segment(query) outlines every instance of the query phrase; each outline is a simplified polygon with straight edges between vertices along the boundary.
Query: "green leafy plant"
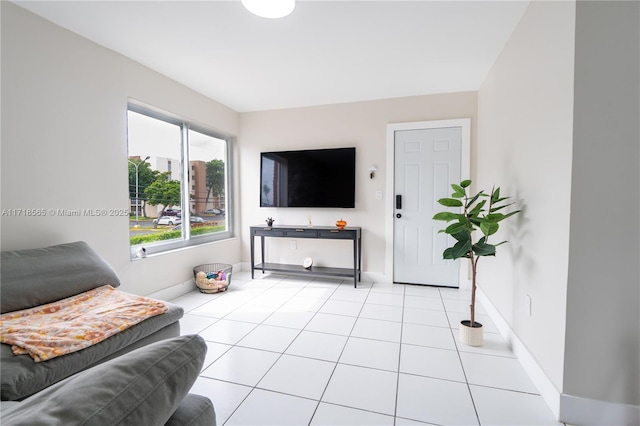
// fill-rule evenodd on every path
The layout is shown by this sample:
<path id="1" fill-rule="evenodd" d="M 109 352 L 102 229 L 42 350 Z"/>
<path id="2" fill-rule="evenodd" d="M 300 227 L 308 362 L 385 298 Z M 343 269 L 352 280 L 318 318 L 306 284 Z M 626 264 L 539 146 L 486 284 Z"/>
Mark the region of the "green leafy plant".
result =
<path id="1" fill-rule="evenodd" d="M 489 237 L 498 231 L 500 222 L 520 212 L 520 210 L 504 213 L 500 211 L 515 203 L 505 202 L 511 197 L 500 197 L 500 188 L 493 188 L 490 194 L 481 191 L 472 196 L 466 191 L 473 182 L 470 180 L 465 180 L 458 184 L 451 184 L 453 191 L 451 198 L 443 198 L 437 201 L 443 206 L 453 208 L 460 208 L 460 212 L 443 211 L 434 215 L 433 219 L 453 223 L 438 232 L 453 236 L 456 241 L 454 245 L 444 250 L 442 258 L 454 260 L 461 258 L 469 258 L 472 271 L 472 281 L 470 315 L 470 327 L 476 326 L 475 317 L 475 297 L 477 285 L 477 267 L 479 259 L 484 256 L 495 256 L 497 246 L 506 243 L 506 240 L 495 244 L 489 244 Z M 472 236 L 476 230 L 480 230 L 482 235 L 475 243 Z"/>

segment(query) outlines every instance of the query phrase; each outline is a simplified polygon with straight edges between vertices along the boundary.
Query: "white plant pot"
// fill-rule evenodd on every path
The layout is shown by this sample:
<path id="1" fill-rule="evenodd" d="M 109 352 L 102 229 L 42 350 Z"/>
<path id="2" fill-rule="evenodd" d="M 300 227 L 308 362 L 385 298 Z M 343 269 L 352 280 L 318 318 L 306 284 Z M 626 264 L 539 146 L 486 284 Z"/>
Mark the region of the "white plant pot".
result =
<path id="1" fill-rule="evenodd" d="M 468 320 L 464 320 L 460 322 L 459 335 L 461 342 L 467 345 L 472 346 L 481 346 L 483 343 L 483 328 L 482 323 L 474 322 L 474 327 L 470 326 L 471 322 Z"/>

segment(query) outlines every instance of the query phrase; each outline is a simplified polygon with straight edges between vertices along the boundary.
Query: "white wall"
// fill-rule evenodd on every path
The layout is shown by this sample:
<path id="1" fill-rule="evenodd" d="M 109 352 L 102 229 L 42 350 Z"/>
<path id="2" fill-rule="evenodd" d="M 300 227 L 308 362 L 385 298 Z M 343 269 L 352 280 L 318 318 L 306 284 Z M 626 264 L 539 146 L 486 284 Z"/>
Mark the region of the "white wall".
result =
<path id="1" fill-rule="evenodd" d="M 502 187 L 503 195 L 511 195 L 524 212 L 501 228 L 501 234 L 493 241 L 510 240 L 507 245 L 499 247 L 496 259 L 482 258 L 479 267 L 479 285 L 560 393 L 563 386 L 567 278 L 568 270 L 572 150 L 573 90 L 575 2 L 543 2 L 533 1 L 479 91 L 478 120 L 477 188 L 490 188 L 495 184 Z M 530 294 L 532 302 L 531 316 L 526 315 L 525 296 Z"/>
<path id="2" fill-rule="evenodd" d="M 131 97 L 231 135 L 237 134 L 238 118 L 237 113 L 126 58 L 52 24 L 4 0 L 1 4 L 2 106 L 1 208 L 6 209 L 31 208 L 75 209 L 92 208 L 115 209 L 128 207 L 126 125 L 127 99 Z M 28 248 L 79 240 L 86 240 L 116 269 L 123 281 L 122 289 L 140 294 L 149 294 L 193 278 L 192 267 L 200 263 L 216 261 L 235 263 L 240 260 L 239 239 L 180 251 L 134 262 L 129 261 L 128 217 L 48 217 L 1 217 L 1 246 L 3 250 Z"/>
<path id="3" fill-rule="evenodd" d="M 350 226 L 360 226 L 363 230 L 363 271 L 366 279 L 384 280 L 385 269 L 385 206 L 392 201 L 392 195 L 384 193 L 389 176 L 386 169 L 386 125 L 391 123 L 463 118 L 472 118 L 472 136 L 475 130 L 477 96 L 475 92 L 459 93 L 402 98 L 240 114 L 241 182 L 242 260 L 247 263 L 250 259 L 248 229 L 250 225 L 262 225 L 267 217 L 273 217 L 279 225 L 306 225 L 306 215 L 311 215 L 314 225 L 333 226 L 338 219 L 344 218 Z M 356 197 L 354 209 L 259 208 L 259 195 L 260 151 L 269 151 L 356 146 Z M 309 255 L 320 266 L 352 267 L 351 245 L 346 242 L 296 240 L 297 248 L 293 251 L 288 240 L 267 239 L 267 261 L 299 264 Z M 370 179 L 368 170 L 374 164 L 378 170 L 374 179 Z M 375 199 L 375 191 L 383 191 L 383 200 Z"/>
<path id="4" fill-rule="evenodd" d="M 525 212 L 502 233 L 511 243 L 501 248 L 497 258 L 481 265 L 480 287 L 556 390 L 555 410 L 563 421 L 574 424 L 637 424 L 640 414 L 640 225 L 639 143 L 640 138 L 639 33 L 640 8 L 638 2 L 533 2 L 478 93 L 478 182 L 483 188 L 500 183 L 508 194 L 514 195 Z M 526 314 L 524 296 L 532 297 L 532 316 Z"/>
<path id="5" fill-rule="evenodd" d="M 640 198 L 639 172 L 640 132 L 638 121 L 640 116 L 640 4 L 636 2 L 578 2 L 576 18 L 576 45 L 575 100 L 571 218 L 564 393 L 573 396 L 636 406 L 635 425 L 640 419 L 640 272 L 638 260 L 640 256 L 640 228 L 638 223 Z"/>

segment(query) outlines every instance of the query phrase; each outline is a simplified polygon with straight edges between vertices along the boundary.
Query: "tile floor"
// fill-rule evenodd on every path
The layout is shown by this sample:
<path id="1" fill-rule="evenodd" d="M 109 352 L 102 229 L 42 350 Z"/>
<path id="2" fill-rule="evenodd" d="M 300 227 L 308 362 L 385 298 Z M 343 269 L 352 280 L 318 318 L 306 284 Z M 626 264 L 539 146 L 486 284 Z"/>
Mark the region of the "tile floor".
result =
<path id="1" fill-rule="evenodd" d="M 557 425 L 553 415 L 496 329 L 479 306 L 480 320 L 485 326 L 485 344 L 477 349 L 457 342 L 457 325 L 466 314 L 469 294 L 458 290 L 394 284 L 360 283 L 355 290 L 349 281 L 265 274 L 252 281 L 248 272 L 235 273 L 228 292 L 208 295 L 195 291 L 171 301 L 185 308 L 181 334 L 199 333 L 208 343 L 208 352 L 201 374 L 191 391 L 208 396 L 214 403 L 219 425 Z"/>

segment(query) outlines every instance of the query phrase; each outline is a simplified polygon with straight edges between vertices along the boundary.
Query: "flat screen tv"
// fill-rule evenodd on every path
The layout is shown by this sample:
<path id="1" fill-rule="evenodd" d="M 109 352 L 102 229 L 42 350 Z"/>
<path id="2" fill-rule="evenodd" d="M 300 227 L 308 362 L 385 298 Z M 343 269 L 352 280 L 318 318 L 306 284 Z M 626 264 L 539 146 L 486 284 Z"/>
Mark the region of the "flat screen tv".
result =
<path id="1" fill-rule="evenodd" d="M 260 207 L 294 207 L 355 208 L 355 148 L 342 148 L 270 152 L 261 152 L 260 195 Z"/>

